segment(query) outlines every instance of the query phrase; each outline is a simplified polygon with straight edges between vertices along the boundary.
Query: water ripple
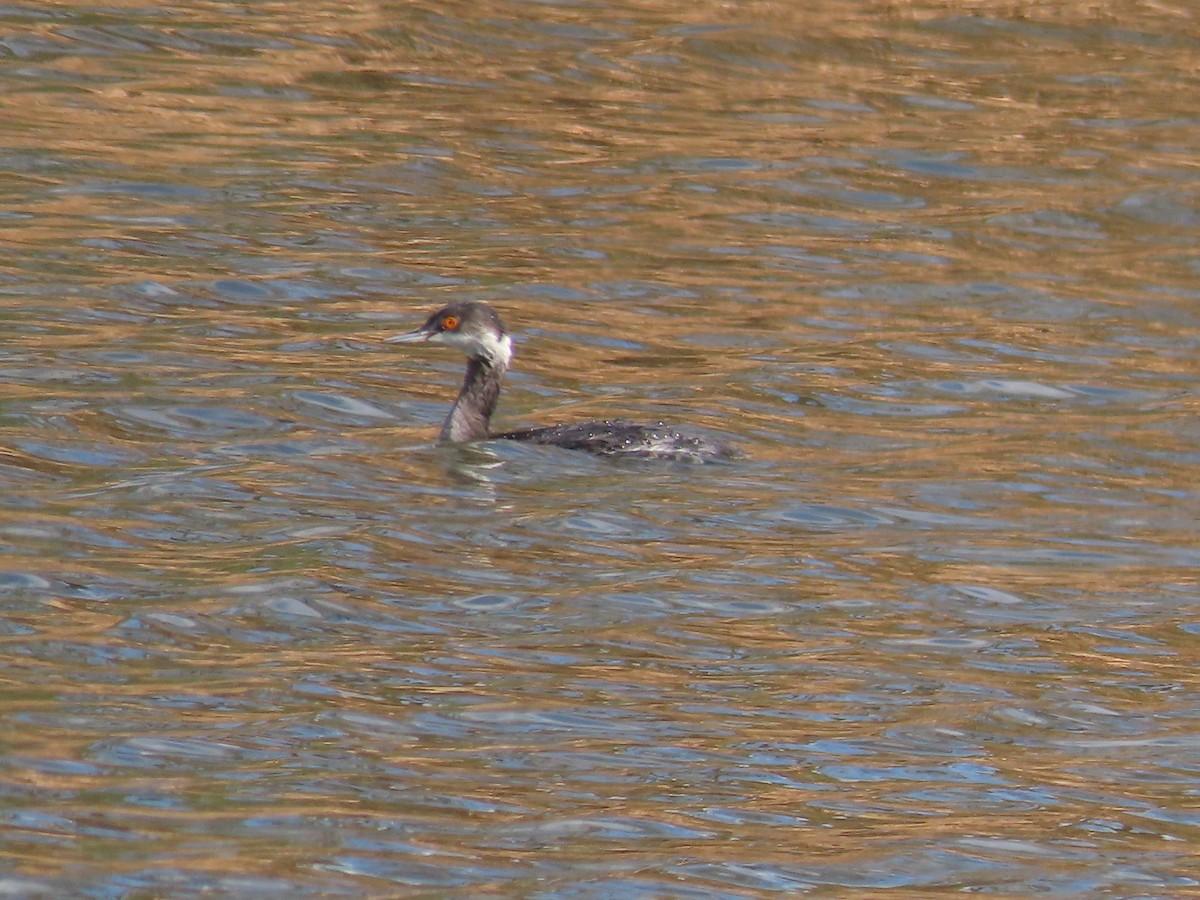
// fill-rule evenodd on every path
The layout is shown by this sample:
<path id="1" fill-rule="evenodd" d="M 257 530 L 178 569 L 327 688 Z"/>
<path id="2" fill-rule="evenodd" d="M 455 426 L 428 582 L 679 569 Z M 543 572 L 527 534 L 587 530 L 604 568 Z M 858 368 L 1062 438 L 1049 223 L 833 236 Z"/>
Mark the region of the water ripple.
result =
<path id="1" fill-rule="evenodd" d="M 710 898 L 805 892 L 986 892 L 1171 895 L 1194 891 L 1196 634 L 1197 299 L 1194 56 L 1185 14 L 1174 8 L 891 10 L 831 5 L 415 4 L 400 5 L 24 7 L 0 8 L 6 264 L 0 275 L 4 445 L 0 452 L 0 641 L 5 695 L 0 890 L 24 896 L 476 894 Z M 734 437 L 748 458 L 721 468 L 625 463 L 503 442 L 448 449 L 434 439 L 463 375 L 452 354 L 379 342 L 461 297 L 497 305 L 517 347 L 496 420 L 501 427 L 614 417 L 681 422 Z"/>

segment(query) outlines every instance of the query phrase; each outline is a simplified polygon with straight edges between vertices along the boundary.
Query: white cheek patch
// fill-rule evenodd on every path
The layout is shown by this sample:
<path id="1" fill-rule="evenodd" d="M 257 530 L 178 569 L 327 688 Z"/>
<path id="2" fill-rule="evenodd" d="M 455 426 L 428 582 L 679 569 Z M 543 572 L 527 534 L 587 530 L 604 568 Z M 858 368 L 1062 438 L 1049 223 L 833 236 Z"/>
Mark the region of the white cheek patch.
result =
<path id="1" fill-rule="evenodd" d="M 486 358 L 494 365 L 507 368 L 512 358 L 512 342 L 506 334 L 498 338 L 490 333 L 482 334 L 464 334 L 460 332 L 443 331 L 430 338 L 431 342 L 441 343 L 458 349 L 469 357 L 480 356 Z"/>
<path id="2" fill-rule="evenodd" d="M 506 369 L 512 359 L 512 342 L 508 335 L 502 335 L 498 341 L 489 338 L 487 342 L 490 346 L 488 348 L 489 354 L 494 361 Z"/>
<path id="3" fill-rule="evenodd" d="M 475 336 L 469 343 L 472 345 L 469 352 L 486 357 L 492 364 L 507 368 L 512 356 L 512 346 L 510 338 L 506 335 L 502 335 L 498 338 L 490 333 Z"/>

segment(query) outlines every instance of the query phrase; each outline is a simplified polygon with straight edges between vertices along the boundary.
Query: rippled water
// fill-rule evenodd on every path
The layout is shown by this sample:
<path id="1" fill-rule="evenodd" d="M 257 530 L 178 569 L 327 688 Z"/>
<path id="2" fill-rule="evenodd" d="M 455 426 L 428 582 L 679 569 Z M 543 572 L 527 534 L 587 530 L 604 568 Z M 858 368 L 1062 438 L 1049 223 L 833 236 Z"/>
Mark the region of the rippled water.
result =
<path id="1" fill-rule="evenodd" d="M 1198 350 L 1200 344 L 1197 14 L 1188 4 L 267 3 L 86 6 L 46 2 L 0 8 L 2 419 L 0 454 L 0 891 L 27 896 L 377 896 L 748 897 L 813 890 L 864 897 L 885 889 L 1200 897 Z M 620 417 L 687 422 L 731 435 L 749 458 L 718 467 L 618 462 L 534 447 L 432 445 L 462 368 L 454 356 L 379 342 L 457 296 L 494 302 L 519 340 L 499 425 Z"/>

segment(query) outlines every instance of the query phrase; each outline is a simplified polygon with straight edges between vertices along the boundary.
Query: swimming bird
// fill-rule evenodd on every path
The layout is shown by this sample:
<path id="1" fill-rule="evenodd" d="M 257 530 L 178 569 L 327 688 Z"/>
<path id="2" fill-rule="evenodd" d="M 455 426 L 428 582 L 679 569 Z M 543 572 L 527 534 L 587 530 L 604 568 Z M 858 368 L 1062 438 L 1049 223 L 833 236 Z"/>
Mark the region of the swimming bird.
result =
<path id="1" fill-rule="evenodd" d="M 445 443 L 502 439 L 587 451 L 599 455 L 626 456 L 700 462 L 734 459 L 742 455 L 733 447 L 697 434 L 660 423 L 646 425 L 610 420 L 527 428 L 497 433 L 490 431 L 490 420 L 498 402 L 503 380 L 512 359 L 512 342 L 494 308 L 480 301 L 456 301 L 431 314 L 420 328 L 384 339 L 389 343 L 428 343 L 448 346 L 464 353 L 468 361 L 463 386 L 443 425 L 439 440 Z"/>

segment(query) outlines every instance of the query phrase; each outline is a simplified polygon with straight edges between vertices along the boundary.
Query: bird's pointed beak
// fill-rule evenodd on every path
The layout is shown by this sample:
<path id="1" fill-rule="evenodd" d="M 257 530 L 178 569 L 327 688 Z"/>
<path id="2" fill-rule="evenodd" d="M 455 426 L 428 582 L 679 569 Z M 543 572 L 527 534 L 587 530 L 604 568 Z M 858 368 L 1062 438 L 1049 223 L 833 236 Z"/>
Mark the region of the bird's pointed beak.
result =
<path id="1" fill-rule="evenodd" d="M 393 343 L 397 344 L 423 342 L 428 340 L 431 336 L 431 332 L 421 329 L 395 335 L 384 339 L 384 343 Z"/>

